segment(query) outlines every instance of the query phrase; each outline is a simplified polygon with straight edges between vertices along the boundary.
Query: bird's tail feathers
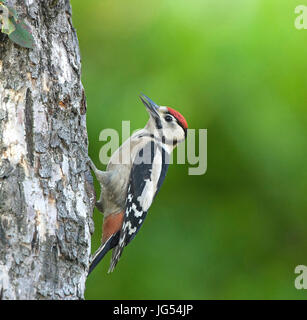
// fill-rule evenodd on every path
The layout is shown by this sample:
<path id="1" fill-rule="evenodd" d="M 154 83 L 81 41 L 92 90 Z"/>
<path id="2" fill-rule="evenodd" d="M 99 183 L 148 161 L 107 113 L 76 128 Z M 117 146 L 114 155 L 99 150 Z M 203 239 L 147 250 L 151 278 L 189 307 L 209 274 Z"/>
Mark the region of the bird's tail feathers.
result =
<path id="1" fill-rule="evenodd" d="M 110 266 L 108 272 L 109 273 L 113 272 L 122 254 L 124 248 L 126 244 L 125 240 L 126 236 L 126 233 L 121 232 L 121 234 L 119 234 L 119 240 L 117 245 L 114 249 L 112 253 L 112 256 Z"/>
<path id="2" fill-rule="evenodd" d="M 88 275 L 92 272 L 97 265 L 104 257 L 107 253 L 108 251 L 112 249 L 117 245 L 119 236 L 119 232 L 117 232 L 109 237 L 98 249 L 93 256 L 91 260 L 90 266 L 89 268 Z"/>

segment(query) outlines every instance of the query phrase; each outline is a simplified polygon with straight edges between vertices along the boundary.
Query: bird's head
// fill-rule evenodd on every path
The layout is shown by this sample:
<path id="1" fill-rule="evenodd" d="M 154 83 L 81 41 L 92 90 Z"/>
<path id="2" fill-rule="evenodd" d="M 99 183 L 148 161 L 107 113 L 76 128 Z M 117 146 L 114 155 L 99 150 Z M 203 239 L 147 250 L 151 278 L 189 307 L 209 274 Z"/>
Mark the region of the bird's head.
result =
<path id="1" fill-rule="evenodd" d="M 187 133 L 188 126 L 187 122 L 183 116 L 177 111 L 169 107 L 161 106 L 158 105 L 149 98 L 142 94 L 140 97 L 145 106 L 149 112 L 150 118 L 146 126 L 150 133 L 159 138 L 162 139 L 162 142 L 176 146 L 179 143 L 185 140 Z"/>

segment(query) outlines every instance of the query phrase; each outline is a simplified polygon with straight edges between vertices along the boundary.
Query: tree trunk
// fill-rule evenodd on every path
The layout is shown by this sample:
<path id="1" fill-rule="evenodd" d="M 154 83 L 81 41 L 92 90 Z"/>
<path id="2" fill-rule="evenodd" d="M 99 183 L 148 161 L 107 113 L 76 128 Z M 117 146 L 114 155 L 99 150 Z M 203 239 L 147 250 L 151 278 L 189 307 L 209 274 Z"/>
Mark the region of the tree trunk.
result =
<path id="1" fill-rule="evenodd" d="M 86 126 L 86 103 L 81 80 L 81 68 L 78 41 L 71 20 L 71 8 L 68 0 L 16 0 L 11 2 L 19 14 L 31 28 L 35 41 L 34 49 L 23 48 L 14 43 L 5 35 L 0 34 L 0 214 L 0 299 L 84 299 L 85 284 L 90 253 L 90 237 L 93 230 L 92 213 L 95 201 L 92 179 L 86 160 L 88 144 Z"/>

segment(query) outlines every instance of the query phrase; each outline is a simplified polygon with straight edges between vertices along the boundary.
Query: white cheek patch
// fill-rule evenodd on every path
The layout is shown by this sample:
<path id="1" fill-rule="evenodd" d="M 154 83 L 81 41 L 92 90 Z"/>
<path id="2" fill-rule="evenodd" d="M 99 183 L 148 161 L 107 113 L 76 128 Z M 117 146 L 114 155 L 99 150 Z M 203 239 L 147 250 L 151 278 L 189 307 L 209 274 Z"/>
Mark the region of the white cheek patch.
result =
<path id="1" fill-rule="evenodd" d="M 179 126 L 176 122 L 175 126 L 165 128 L 164 131 L 165 135 L 168 139 L 169 140 L 175 141 L 175 140 L 179 142 L 183 141 L 185 138 L 185 133 L 181 126 Z"/>

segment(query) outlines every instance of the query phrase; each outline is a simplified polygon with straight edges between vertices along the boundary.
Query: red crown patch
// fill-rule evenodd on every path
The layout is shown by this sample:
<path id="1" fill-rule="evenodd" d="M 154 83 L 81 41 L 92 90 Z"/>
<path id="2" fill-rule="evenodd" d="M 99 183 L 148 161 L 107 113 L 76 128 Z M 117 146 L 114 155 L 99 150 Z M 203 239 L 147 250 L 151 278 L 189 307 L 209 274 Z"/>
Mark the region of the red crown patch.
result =
<path id="1" fill-rule="evenodd" d="M 182 114 L 181 114 L 177 111 L 169 107 L 167 107 L 169 112 L 170 112 L 171 115 L 175 117 L 184 129 L 187 129 L 188 127 L 187 121 L 185 119 Z"/>

